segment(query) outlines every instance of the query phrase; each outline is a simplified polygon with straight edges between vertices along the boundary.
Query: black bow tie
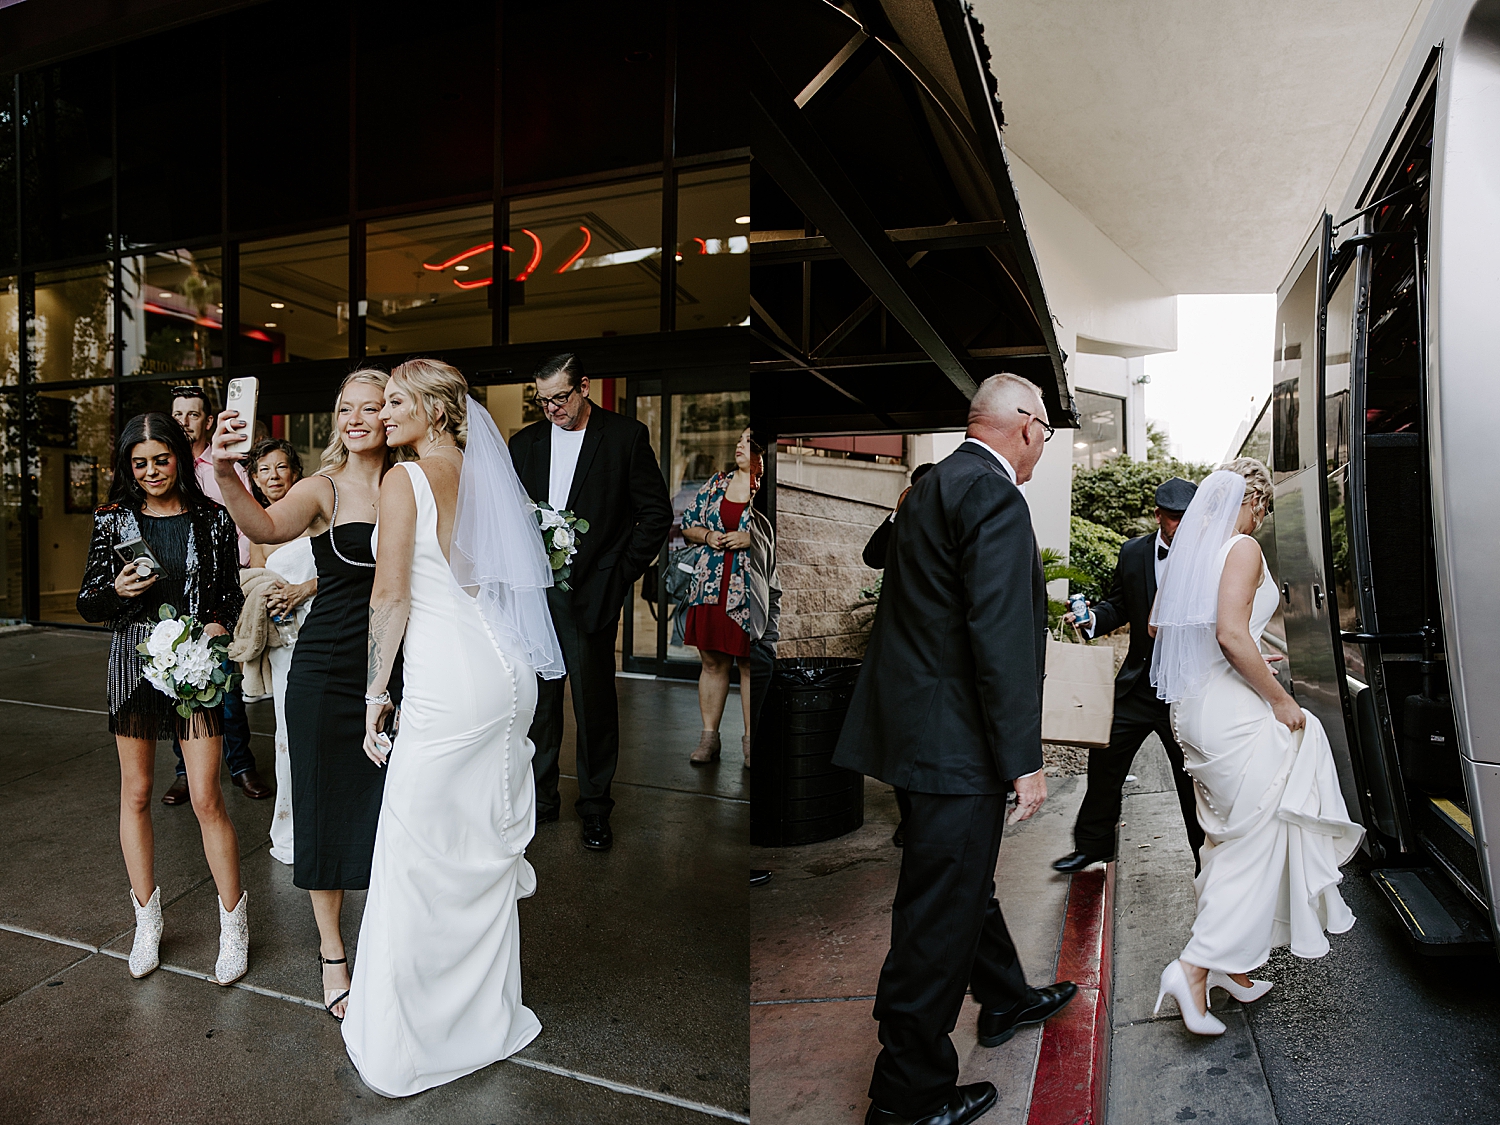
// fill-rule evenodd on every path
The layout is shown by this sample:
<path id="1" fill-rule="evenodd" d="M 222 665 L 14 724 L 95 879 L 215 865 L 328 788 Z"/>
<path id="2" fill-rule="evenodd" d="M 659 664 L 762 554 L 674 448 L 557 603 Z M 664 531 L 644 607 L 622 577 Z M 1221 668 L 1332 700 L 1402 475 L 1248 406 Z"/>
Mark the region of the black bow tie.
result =
<path id="1" fill-rule="evenodd" d="M 1158 545 L 1157 550 L 1157 557 L 1158 561 L 1167 559 L 1169 548 L 1164 546 Z"/>

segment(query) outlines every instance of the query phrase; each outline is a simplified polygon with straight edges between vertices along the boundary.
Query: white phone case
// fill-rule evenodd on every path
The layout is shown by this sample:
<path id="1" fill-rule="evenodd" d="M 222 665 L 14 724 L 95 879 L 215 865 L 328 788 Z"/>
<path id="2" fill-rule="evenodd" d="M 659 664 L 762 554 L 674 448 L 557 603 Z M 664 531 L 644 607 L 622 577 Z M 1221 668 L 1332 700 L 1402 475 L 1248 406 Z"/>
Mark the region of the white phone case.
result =
<path id="1" fill-rule="evenodd" d="M 247 454 L 253 443 L 253 433 L 258 397 L 258 379 L 254 377 L 239 377 L 231 380 L 227 391 L 225 409 L 236 411 L 241 419 L 247 421 L 247 426 L 238 439 L 226 445 L 227 451 L 239 454 Z"/>

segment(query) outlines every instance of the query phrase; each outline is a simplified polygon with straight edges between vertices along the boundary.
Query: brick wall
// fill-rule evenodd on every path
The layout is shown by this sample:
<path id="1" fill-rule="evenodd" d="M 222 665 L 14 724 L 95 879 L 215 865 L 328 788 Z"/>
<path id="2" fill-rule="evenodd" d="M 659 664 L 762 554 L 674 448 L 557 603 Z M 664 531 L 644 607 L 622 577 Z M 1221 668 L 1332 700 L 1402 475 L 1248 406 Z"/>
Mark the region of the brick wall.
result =
<path id="1" fill-rule="evenodd" d="M 778 481 L 777 496 L 778 569 L 784 592 L 777 657 L 817 656 L 862 657 L 875 606 L 857 606 L 860 589 L 873 585 L 879 573 L 863 565 L 860 554 L 874 528 L 890 514 L 887 507 L 836 496 Z"/>

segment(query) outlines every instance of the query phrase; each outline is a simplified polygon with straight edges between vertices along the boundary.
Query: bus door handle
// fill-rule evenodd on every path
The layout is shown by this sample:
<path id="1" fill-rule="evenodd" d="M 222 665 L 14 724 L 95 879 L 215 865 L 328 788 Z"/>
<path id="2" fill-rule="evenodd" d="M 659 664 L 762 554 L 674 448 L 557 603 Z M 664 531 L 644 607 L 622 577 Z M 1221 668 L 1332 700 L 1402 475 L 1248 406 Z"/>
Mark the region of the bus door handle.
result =
<path id="1" fill-rule="evenodd" d="M 1319 585 L 1315 583 L 1311 585 L 1315 604 L 1315 608 L 1320 609 L 1323 607 L 1323 593 Z"/>
<path id="2" fill-rule="evenodd" d="M 1291 594 L 1289 582 L 1284 581 L 1281 585 L 1281 591 L 1284 601 L 1287 606 L 1291 606 Z"/>

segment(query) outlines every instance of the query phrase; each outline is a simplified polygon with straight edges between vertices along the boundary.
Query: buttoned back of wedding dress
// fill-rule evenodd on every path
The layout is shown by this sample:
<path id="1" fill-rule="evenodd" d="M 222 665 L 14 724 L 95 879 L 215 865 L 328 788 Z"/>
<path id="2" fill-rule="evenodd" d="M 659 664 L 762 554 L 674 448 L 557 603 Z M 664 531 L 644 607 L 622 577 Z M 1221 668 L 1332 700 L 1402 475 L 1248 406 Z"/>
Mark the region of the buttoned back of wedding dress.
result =
<path id="1" fill-rule="evenodd" d="M 1337 890 L 1342 866 L 1358 847 L 1364 830 L 1349 819 L 1327 737 L 1317 718 L 1304 711 L 1306 728 L 1295 733 L 1276 719 L 1272 707 L 1219 653 L 1211 675 L 1200 694 L 1171 705 L 1171 720 L 1197 793 L 1198 817 L 1208 837 L 1200 853 L 1201 871 L 1195 883 L 1199 910 L 1182 961 L 1227 973 L 1247 973 L 1265 963 L 1273 946 L 1289 945 L 1299 957 L 1318 958 L 1330 949 L 1325 932 L 1343 933 L 1356 921 Z M 1280 595 L 1264 561 L 1249 620 L 1249 632 L 1257 644 L 1275 613 Z M 1231 549 L 1243 536 L 1233 536 L 1216 559 L 1220 574 Z"/>
<path id="2" fill-rule="evenodd" d="M 405 670 L 400 724 L 390 757 L 368 896 L 354 961 L 353 984 L 342 1032 L 350 1055 L 367 1086 L 386 1096 L 407 1096 L 468 1074 L 524 1047 L 541 1029 L 536 1016 L 522 1004 L 517 901 L 535 891 L 535 874 L 523 855 L 536 827 L 529 730 L 536 700 L 536 675 L 527 662 L 500 649 L 471 597 L 457 585 L 437 538 L 437 507 L 420 463 L 404 461 L 391 470 L 408 472 L 416 499 L 417 523 L 411 573 L 411 607 L 403 644 Z"/>

